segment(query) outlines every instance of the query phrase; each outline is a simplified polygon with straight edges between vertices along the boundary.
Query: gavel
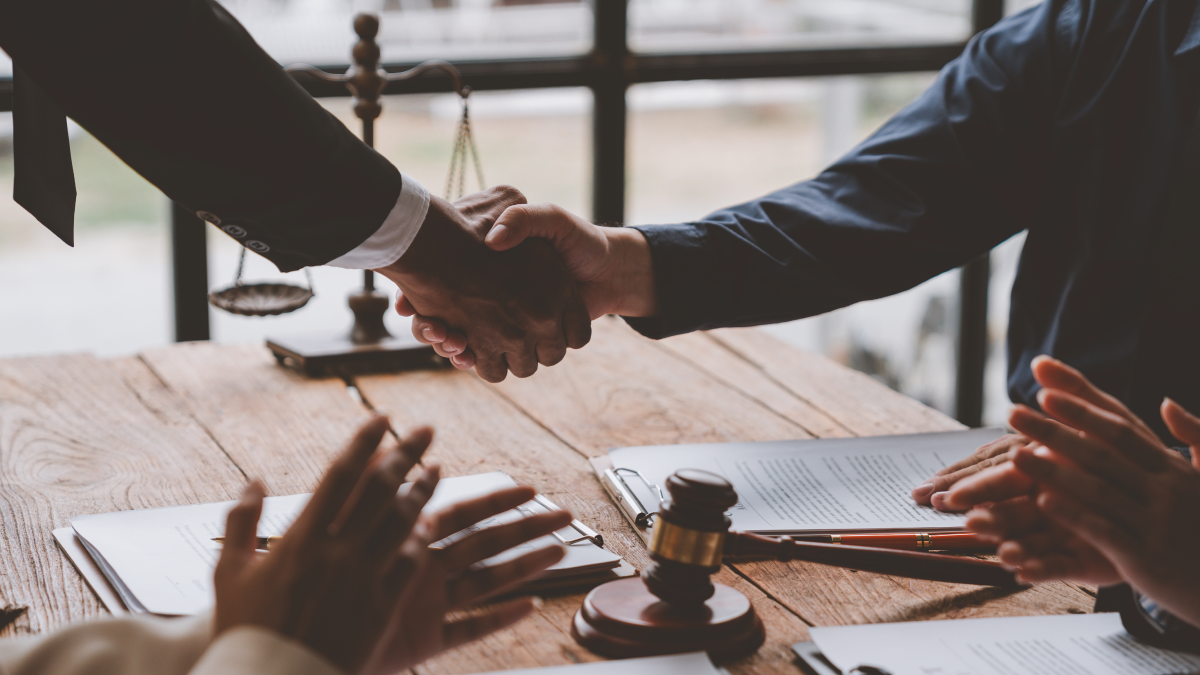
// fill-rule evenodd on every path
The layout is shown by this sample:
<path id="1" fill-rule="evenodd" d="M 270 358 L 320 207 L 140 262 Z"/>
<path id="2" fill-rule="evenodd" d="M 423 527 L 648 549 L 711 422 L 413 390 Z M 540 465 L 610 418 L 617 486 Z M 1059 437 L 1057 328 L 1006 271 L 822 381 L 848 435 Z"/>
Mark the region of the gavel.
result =
<path id="1" fill-rule="evenodd" d="M 719 475 L 702 470 L 682 469 L 669 476 L 664 484 L 669 497 L 659 505 L 649 547 L 652 562 L 638 579 L 622 579 L 591 590 L 575 618 L 572 633 L 579 642 L 592 651 L 613 658 L 705 650 L 717 662 L 750 654 L 760 646 L 766 636 L 749 600 L 740 592 L 711 580 L 725 558 L 765 558 L 783 561 L 799 560 L 915 579 L 1004 587 L 1021 587 L 1014 574 L 995 562 L 909 551 L 798 541 L 789 537 L 775 538 L 730 531 L 732 521 L 726 514 L 739 500 L 731 483 Z"/>

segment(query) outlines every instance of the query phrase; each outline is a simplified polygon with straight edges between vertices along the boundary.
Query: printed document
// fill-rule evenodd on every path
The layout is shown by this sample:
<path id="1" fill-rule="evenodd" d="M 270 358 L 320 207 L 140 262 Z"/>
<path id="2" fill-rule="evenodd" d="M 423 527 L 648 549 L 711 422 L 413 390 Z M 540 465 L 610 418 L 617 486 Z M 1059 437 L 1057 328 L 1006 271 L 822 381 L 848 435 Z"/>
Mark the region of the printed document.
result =
<path id="1" fill-rule="evenodd" d="M 227 513 L 238 502 L 227 502 L 149 509 L 83 516 L 71 520 L 73 531 L 131 612 L 167 615 L 192 615 L 208 609 L 214 602 L 212 574 L 222 546 L 211 539 L 223 535 Z M 517 484 L 504 472 L 442 479 L 425 510 L 433 512 L 449 505 Z M 622 564 L 622 558 L 586 540 L 566 547 L 568 555 L 544 574 L 543 578 L 580 574 L 615 568 Z M 259 526 L 259 536 L 283 534 L 307 504 L 310 494 L 266 498 Z M 471 527 L 476 531 L 549 509 L 535 501 Z M 484 561 L 483 565 L 497 564 L 534 549 L 559 543 L 554 536 L 543 537 Z M 579 536 L 570 526 L 558 533 L 571 540 Z M 461 538 L 465 532 L 449 538 Z"/>
<path id="2" fill-rule="evenodd" d="M 942 468 L 957 461 L 1004 434 L 1003 429 L 976 429 L 962 431 L 858 438 L 634 447 L 611 450 L 609 455 L 614 467 L 637 470 L 650 484 L 660 487 L 672 472 L 685 468 L 703 469 L 721 475 L 733 484 L 740 501 L 730 512 L 733 530 L 778 534 L 908 531 L 935 532 L 961 529 L 966 521 L 963 515 L 946 514 L 914 504 L 910 491 Z M 629 487 L 650 512 L 656 509 L 658 496 L 628 472 L 621 472 Z"/>
<path id="3" fill-rule="evenodd" d="M 1200 656 L 1156 648 L 1139 642 L 1125 631 L 1117 613 L 954 620 L 811 628 L 810 635 L 822 654 L 844 673 L 861 665 L 876 666 L 896 675 L 1123 675 L 1172 675 L 1200 672 Z"/>

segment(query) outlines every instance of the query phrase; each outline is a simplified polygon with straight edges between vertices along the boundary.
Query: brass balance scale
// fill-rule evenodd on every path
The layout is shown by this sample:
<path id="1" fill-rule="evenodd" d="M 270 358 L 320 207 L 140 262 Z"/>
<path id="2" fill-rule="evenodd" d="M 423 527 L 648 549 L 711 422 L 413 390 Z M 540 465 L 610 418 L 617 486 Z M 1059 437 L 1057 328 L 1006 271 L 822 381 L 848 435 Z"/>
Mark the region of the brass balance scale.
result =
<path id="1" fill-rule="evenodd" d="M 310 377 L 342 376 L 371 372 L 388 372 L 413 368 L 443 366 L 446 360 L 435 355 L 431 347 L 418 342 L 409 335 L 393 336 L 384 325 L 384 317 L 390 306 L 389 295 L 375 289 L 374 271 L 364 270 L 363 289 L 349 297 L 348 304 L 355 317 L 354 324 L 348 332 L 336 334 L 301 334 L 267 339 L 267 344 L 279 363 Z M 463 85 L 459 71 L 450 63 L 439 60 L 426 61 L 404 72 L 388 73 L 380 68 L 380 49 L 375 39 L 379 29 L 378 16 L 360 13 L 354 20 L 354 29 L 359 38 L 352 51 L 354 65 L 343 75 L 331 74 L 306 64 L 291 65 L 285 69 L 291 73 L 301 73 L 328 82 L 344 83 L 354 97 L 354 113 L 362 122 L 362 141 L 374 148 L 374 122 L 382 110 L 380 96 L 387 83 L 409 79 L 430 71 L 441 70 L 449 76 L 462 101 L 462 114 L 457 129 L 444 198 L 452 200 L 465 194 L 468 159 L 472 162 L 480 190 L 486 185 L 471 129 L 468 111 L 470 88 Z M 242 283 L 246 253 L 244 247 L 241 252 L 235 280 L 232 286 L 209 294 L 209 302 L 218 309 L 244 316 L 268 316 L 290 313 L 302 308 L 315 296 L 311 274 L 306 267 L 307 287 L 283 283 Z"/>

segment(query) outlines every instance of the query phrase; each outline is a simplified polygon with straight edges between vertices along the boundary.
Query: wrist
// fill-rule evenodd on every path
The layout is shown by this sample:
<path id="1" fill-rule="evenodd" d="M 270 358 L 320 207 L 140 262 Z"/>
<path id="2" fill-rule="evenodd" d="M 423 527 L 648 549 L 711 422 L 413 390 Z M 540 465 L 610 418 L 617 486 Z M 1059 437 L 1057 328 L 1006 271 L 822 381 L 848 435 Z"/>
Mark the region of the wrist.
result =
<path id="1" fill-rule="evenodd" d="M 602 228 L 608 242 L 610 266 L 605 284 L 608 288 L 607 295 L 613 299 L 608 313 L 633 317 L 645 317 L 657 315 L 659 310 L 653 267 L 653 262 L 648 241 L 642 233 L 634 228 Z"/>

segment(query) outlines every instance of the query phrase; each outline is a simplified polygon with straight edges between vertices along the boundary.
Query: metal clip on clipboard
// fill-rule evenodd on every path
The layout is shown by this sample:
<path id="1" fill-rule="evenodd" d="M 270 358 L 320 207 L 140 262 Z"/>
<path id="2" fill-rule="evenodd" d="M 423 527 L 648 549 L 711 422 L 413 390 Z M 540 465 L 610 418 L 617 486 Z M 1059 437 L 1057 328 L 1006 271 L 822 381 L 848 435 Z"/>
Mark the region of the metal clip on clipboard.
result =
<path id="1" fill-rule="evenodd" d="M 599 547 L 603 548 L 603 536 L 597 533 L 577 519 L 573 519 L 570 525 L 581 536 L 568 539 L 564 537 L 556 531 L 552 534 L 564 545 L 571 545 L 586 540 Z M 559 507 L 539 493 L 534 499 L 537 504 L 550 511 L 561 510 Z"/>
<path id="2" fill-rule="evenodd" d="M 635 476 L 650 490 L 658 496 L 660 503 L 664 498 L 662 491 L 658 486 L 651 483 L 639 472 L 633 469 L 619 467 L 605 470 L 605 475 L 619 495 L 620 505 L 628 514 L 637 526 L 645 528 L 651 526 L 656 512 L 646 508 L 626 482 L 622 474 L 627 474 Z"/>

